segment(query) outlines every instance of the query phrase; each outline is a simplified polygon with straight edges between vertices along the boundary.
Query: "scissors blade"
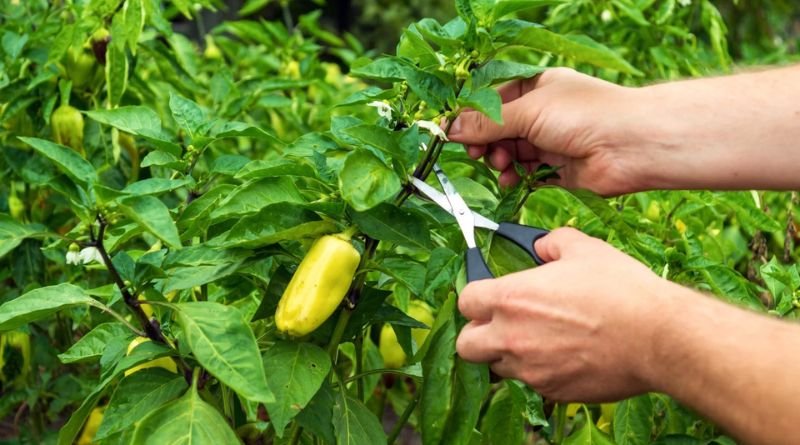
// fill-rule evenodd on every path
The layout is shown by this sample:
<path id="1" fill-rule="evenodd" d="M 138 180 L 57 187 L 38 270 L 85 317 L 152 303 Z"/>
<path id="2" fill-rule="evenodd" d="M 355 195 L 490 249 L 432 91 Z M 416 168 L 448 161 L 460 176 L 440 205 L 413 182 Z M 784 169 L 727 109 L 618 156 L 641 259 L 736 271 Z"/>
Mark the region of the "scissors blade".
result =
<path id="1" fill-rule="evenodd" d="M 456 220 L 462 232 L 468 248 L 472 249 L 476 247 L 475 235 L 474 231 L 475 227 L 475 219 L 472 212 L 457 191 L 446 175 L 441 169 L 438 164 L 434 164 L 433 169 L 441 185 L 445 195 L 451 206 L 452 213 Z"/>
<path id="2" fill-rule="evenodd" d="M 432 201 L 451 215 L 455 216 L 452 209 L 450 202 L 444 194 L 420 179 L 413 176 L 409 176 L 409 180 L 421 194 Z M 499 228 L 499 224 L 474 211 L 472 211 L 475 227 L 484 228 L 490 230 L 495 231 Z"/>

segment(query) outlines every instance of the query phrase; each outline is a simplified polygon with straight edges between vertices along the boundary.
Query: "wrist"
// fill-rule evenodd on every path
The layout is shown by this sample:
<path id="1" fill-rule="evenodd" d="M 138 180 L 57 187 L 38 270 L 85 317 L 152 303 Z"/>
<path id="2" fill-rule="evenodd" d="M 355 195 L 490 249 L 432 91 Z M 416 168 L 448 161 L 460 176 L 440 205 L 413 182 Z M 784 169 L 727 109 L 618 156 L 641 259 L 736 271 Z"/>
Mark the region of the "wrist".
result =
<path id="1" fill-rule="evenodd" d="M 654 291 L 651 295 L 648 314 L 640 318 L 641 330 L 641 344 L 632 363 L 636 364 L 635 372 L 637 377 L 650 392 L 667 392 L 666 384 L 675 378 L 674 374 L 675 370 L 673 365 L 679 360 L 685 360 L 688 353 L 683 347 L 687 345 L 685 320 L 686 314 L 685 308 L 695 305 L 702 296 L 695 295 L 694 291 L 666 280 L 659 279 L 659 283 L 653 287 Z"/>
<path id="2" fill-rule="evenodd" d="M 676 176 L 692 158 L 686 151 L 687 121 L 694 121 L 683 107 L 676 103 L 675 96 L 664 90 L 661 85 L 628 89 L 629 97 L 625 120 L 626 124 L 619 151 L 623 166 L 629 172 L 635 191 L 640 191 L 681 188 Z"/>

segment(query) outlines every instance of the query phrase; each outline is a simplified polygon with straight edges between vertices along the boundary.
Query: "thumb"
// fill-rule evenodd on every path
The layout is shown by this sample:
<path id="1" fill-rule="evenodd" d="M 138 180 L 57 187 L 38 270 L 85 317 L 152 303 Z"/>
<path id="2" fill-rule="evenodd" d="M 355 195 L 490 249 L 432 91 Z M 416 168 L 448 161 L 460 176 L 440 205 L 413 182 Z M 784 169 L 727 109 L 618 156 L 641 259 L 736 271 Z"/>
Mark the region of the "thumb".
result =
<path id="1" fill-rule="evenodd" d="M 527 117 L 531 115 L 528 102 L 520 98 L 502 105 L 502 112 L 503 124 L 501 125 L 495 122 L 482 113 L 475 111 L 465 111 L 455 120 L 448 134 L 448 138 L 454 142 L 458 142 L 468 145 L 483 145 L 504 139 L 527 138 L 528 129 L 532 124 Z"/>
<path id="2" fill-rule="evenodd" d="M 579 254 L 585 253 L 585 245 L 593 239 L 587 235 L 573 228 L 558 228 L 538 240 L 534 244 L 534 249 L 545 263 L 556 261 Z"/>

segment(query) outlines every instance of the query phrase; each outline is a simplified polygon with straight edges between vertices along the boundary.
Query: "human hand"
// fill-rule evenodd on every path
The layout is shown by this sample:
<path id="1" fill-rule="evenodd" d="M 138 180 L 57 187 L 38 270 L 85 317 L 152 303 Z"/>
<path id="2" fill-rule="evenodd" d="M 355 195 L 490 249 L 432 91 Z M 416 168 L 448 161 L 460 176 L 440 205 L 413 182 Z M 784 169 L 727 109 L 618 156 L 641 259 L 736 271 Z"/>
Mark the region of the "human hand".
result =
<path id="1" fill-rule="evenodd" d="M 588 236 L 575 229 L 556 229 L 536 242 L 536 250 L 546 262 L 543 266 L 494 279 L 476 281 L 465 287 L 459 297 L 459 309 L 469 321 L 458 337 L 457 350 L 461 357 L 471 362 L 489 362 L 493 371 L 501 376 L 521 379 L 545 396 L 556 401 L 602 402 L 616 400 L 651 390 L 648 366 L 652 363 L 659 322 L 664 316 L 662 311 L 674 285 L 652 273 L 648 268 L 602 241 Z"/>
<path id="2" fill-rule="evenodd" d="M 535 78 L 510 82 L 499 89 L 504 104 L 502 111 L 504 125 L 500 126 L 479 112 L 465 111 L 453 124 L 448 135 L 451 141 L 465 143 L 469 155 L 476 159 L 483 156 L 490 166 L 500 171 L 499 184 L 510 187 L 520 181 L 512 161 L 517 161 L 530 172 L 542 163 L 560 167 L 558 184 L 571 188 L 587 188 L 603 195 L 614 195 L 637 191 L 640 187 L 637 175 L 641 167 L 633 155 L 639 152 L 640 142 L 636 133 L 636 117 L 641 105 L 635 90 L 619 86 L 564 68 L 549 69 Z"/>

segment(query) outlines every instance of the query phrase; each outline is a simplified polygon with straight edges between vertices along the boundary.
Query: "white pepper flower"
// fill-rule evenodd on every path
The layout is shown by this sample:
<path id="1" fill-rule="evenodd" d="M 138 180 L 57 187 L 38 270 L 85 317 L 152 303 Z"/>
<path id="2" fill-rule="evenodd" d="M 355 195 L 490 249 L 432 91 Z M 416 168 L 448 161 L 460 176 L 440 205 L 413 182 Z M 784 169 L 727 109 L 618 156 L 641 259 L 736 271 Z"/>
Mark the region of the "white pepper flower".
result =
<path id="1" fill-rule="evenodd" d="M 692 0 L 678 0 L 678 4 L 679 2 L 680 6 L 685 7 L 689 6 L 692 4 Z"/>
<path id="2" fill-rule="evenodd" d="M 76 243 L 72 243 L 69 247 L 68 251 L 66 254 L 66 263 L 69 265 L 76 265 L 80 264 L 80 259 L 79 255 L 80 249 L 79 245 Z"/>
<path id="3" fill-rule="evenodd" d="M 382 101 L 374 101 L 367 104 L 368 106 L 376 108 L 379 115 L 384 118 L 391 120 L 393 111 L 392 107 L 388 104 Z"/>
<path id="4" fill-rule="evenodd" d="M 103 263 L 103 259 L 99 251 L 96 247 L 90 246 L 92 247 L 87 247 L 81 250 L 79 254 L 79 259 L 84 266 L 93 262 Z"/>
<path id="5" fill-rule="evenodd" d="M 428 131 L 434 136 L 439 138 L 445 141 L 449 140 L 443 129 L 437 124 L 435 122 L 423 120 L 420 120 L 415 122 L 417 126 Z"/>
<path id="6" fill-rule="evenodd" d="M 600 19 L 601 17 L 602 22 L 607 23 L 611 22 L 613 20 L 613 16 L 611 11 L 607 9 L 604 9 L 601 14 Z"/>

